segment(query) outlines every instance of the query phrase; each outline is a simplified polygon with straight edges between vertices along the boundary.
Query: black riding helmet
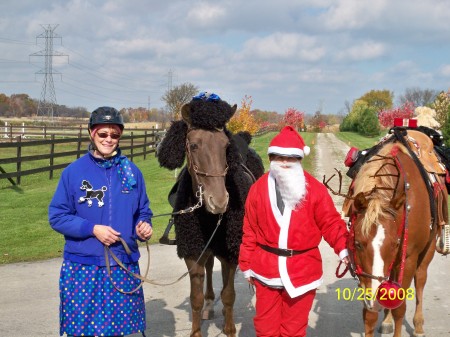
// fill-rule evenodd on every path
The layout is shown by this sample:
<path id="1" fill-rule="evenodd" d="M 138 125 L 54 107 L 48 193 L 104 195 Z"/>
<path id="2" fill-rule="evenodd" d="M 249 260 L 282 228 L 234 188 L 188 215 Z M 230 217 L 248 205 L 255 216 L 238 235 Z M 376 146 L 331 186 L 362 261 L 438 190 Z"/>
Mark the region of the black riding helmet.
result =
<path id="1" fill-rule="evenodd" d="M 123 131 L 124 127 L 123 117 L 120 112 L 116 109 L 112 107 L 108 107 L 100 107 L 92 112 L 90 117 L 88 126 L 91 131 L 95 125 L 102 124 L 114 124 L 119 126 Z"/>

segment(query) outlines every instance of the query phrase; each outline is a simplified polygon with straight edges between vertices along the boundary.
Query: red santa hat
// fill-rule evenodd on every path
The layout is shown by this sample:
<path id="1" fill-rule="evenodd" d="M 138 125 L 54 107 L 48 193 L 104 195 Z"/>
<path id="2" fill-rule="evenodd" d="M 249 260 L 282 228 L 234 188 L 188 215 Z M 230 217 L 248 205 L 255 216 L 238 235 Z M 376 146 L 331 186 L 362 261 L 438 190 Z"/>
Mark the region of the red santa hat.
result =
<path id="1" fill-rule="evenodd" d="M 282 129 L 280 133 L 273 138 L 269 145 L 268 154 L 274 154 L 282 156 L 295 157 L 302 157 L 309 155 L 310 151 L 310 147 L 305 145 L 305 143 L 303 139 L 298 133 L 295 129 L 290 126 L 287 126 Z"/>

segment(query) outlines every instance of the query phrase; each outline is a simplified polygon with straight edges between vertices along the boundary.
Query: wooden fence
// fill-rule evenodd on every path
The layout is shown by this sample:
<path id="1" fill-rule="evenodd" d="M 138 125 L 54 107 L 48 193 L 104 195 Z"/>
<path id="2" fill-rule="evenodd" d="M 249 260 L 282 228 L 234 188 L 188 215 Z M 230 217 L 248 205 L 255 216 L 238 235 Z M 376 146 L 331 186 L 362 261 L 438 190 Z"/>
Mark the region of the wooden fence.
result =
<path id="1" fill-rule="evenodd" d="M 0 142 L 0 179 L 8 179 L 11 184 L 16 185 L 20 185 L 21 181 L 21 177 L 42 172 L 49 172 L 49 179 L 53 178 L 54 171 L 65 167 L 73 161 L 86 153 L 88 145 L 90 141 L 88 136 L 82 136 L 83 131 L 80 127 L 76 136 L 72 127 L 72 133 L 64 132 L 58 129 L 59 132 L 49 133 L 47 126 L 45 131 L 33 136 L 33 141 L 30 133 L 26 133 L 25 137 L 22 135 L 14 136 L 6 142 Z M 143 130 L 129 131 L 125 132 L 120 141 L 120 146 L 122 153 L 128 157 L 132 162 L 135 157 L 143 156 L 145 160 L 148 155 L 155 152 L 158 143 L 164 134 L 164 130 L 153 129 L 151 130 Z M 24 163 L 33 163 L 33 168 L 24 168 Z M 41 139 L 37 141 L 35 137 L 40 137 Z"/>

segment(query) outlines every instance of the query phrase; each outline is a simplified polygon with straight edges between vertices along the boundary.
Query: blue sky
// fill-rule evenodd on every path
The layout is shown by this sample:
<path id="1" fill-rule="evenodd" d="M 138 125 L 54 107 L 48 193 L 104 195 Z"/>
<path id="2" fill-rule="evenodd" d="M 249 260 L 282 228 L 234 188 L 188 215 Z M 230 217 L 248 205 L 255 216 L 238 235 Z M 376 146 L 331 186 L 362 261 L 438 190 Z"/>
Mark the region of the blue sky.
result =
<path id="1" fill-rule="evenodd" d="M 169 87 L 188 82 L 198 86 L 200 90 L 214 92 L 230 103 L 240 103 L 245 94 L 253 97 L 253 108 L 282 113 L 292 107 L 310 114 L 320 109 L 325 114 L 345 113 L 345 102 L 351 102 L 370 90 L 391 90 L 397 99 L 408 88 L 434 89 L 447 91 L 450 87 L 450 7 L 446 0 L 276 0 L 218 0 L 214 1 L 156 0 L 18 0 L 0 2 L 0 92 L 6 94 L 25 93 L 38 100 L 41 96 L 43 76 L 36 73 L 44 68 L 44 57 L 29 56 L 44 49 L 44 39 L 36 39 L 44 30 L 42 26 L 58 25 L 54 32 L 62 39 L 54 39 L 54 50 L 68 57 L 54 57 L 53 70 L 62 74 L 53 76 L 57 102 L 71 107 L 80 106 L 92 110 L 105 104 L 118 108 L 137 107 L 163 107 L 162 95 Z"/>

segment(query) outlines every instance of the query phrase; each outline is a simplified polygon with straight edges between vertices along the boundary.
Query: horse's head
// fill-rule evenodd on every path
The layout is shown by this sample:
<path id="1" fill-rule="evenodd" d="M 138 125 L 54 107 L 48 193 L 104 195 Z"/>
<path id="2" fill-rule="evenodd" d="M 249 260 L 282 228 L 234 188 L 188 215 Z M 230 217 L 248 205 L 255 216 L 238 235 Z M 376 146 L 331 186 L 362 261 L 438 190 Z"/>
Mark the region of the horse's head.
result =
<path id="1" fill-rule="evenodd" d="M 203 128 L 192 125 L 191 116 L 191 106 L 187 104 L 182 107 L 182 114 L 183 120 L 189 125 L 186 137 L 186 144 L 187 164 L 188 170 L 192 178 L 193 192 L 198 194 L 199 197 L 203 197 L 204 204 L 208 212 L 215 214 L 220 214 L 225 212 L 227 208 L 229 196 L 225 184 L 225 178 L 228 170 L 227 157 L 227 148 L 230 142 L 228 137 L 223 128 Z"/>
<path id="2" fill-rule="evenodd" d="M 405 193 L 402 187 L 404 181 L 393 156 L 389 154 L 392 147 L 388 148 L 362 166 L 354 181 L 352 209 L 350 219 L 350 233 L 348 245 L 353 272 L 359 280 L 361 286 L 364 290 L 364 303 L 367 309 L 373 311 L 380 311 L 382 307 L 379 302 L 389 296 L 384 288 L 387 281 L 395 280 L 393 268 L 398 256 L 402 233 L 404 216 L 403 208 L 405 201 Z M 376 301 L 378 297 L 382 296 L 380 301 Z"/>

